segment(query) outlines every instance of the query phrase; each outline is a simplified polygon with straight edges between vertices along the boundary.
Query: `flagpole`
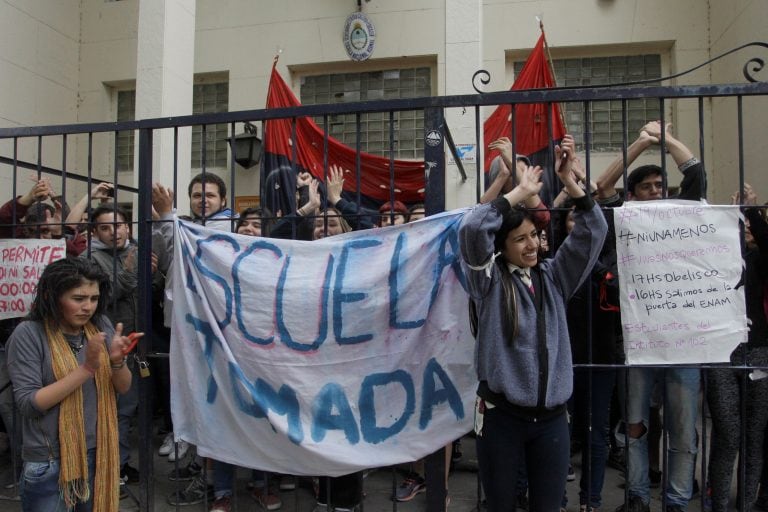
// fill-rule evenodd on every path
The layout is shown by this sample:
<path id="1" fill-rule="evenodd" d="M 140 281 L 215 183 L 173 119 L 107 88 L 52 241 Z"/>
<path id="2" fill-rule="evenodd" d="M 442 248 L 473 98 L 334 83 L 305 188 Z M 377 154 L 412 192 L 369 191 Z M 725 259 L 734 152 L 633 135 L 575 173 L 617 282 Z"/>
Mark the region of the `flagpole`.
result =
<path id="1" fill-rule="evenodd" d="M 548 66 L 552 75 L 555 86 L 556 88 L 558 85 L 555 70 L 553 65 L 552 60 L 550 49 L 547 41 L 543 23 L 543 19 L 537 17 L 539 22 L 539 27 L 541 31 L 543 37 L 545 50 L 546 50 Z M 561 122 L 566 133 L 568 133 L 567 124 L 563 112 L 563 108 L 561 104 L 559 109 L 558 109 Z"/>

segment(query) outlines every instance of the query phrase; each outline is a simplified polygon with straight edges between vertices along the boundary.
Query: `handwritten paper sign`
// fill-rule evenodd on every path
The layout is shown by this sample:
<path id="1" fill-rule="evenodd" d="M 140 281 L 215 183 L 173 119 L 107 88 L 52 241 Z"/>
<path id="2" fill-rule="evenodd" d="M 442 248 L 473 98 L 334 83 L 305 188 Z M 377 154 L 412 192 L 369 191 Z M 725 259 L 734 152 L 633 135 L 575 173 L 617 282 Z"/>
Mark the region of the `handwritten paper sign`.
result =
<path id="1" fill-rule="evenodd" d="M 428 218 L 412 224 L 351 233 L 310 242 L 240 236 L 177 221 L 173 271 L 172 370 L 172 413 L 176 435 L 197 445 L 200 454 L 235 464 L 283 473 L 338 476 L 366 468 L 407 462 L 429 454 L 470 430 L 476 382 L 472 366 L 474 341 L 469 331 L 464 277 L 460 266 L 457 231 L 462 215 L 453 213 Z"/>
<path id="2" fill-rule="evenodd" d="M 44 268 L 51 262 L 64 258 L 66 254 L 65 240 L 15 239 L 0 240 L 0 319 L 5 319 L 26 316 L 35 295 L 37 284 Z"/>
<path id="3" fill-rule="evenodd" d="M 739 240 L 739 208 L 678 200 L 627 202 L 623 207 L 614 210 L 617 255 L 621 296 L 621 315 L 627 364 L 670 364 L 728 362 L 731 351 L 740 343 L 746 341 L 747 325 L 743 287 L 737 287 L 742 274 L 742 259 Z"/>

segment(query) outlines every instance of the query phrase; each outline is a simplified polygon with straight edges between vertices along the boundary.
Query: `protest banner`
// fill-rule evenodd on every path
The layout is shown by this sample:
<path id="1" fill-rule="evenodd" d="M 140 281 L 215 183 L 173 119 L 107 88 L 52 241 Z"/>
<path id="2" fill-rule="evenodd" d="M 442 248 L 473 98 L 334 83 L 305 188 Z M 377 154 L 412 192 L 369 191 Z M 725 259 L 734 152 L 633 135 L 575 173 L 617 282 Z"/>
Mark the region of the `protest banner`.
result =
<path id="1" fill-rule="evenodd" d="M 401 226 L 354 232 L 310 242 L 239 236 L 175 220 L 171 362 L 172 411 L 175 435 L 196 445 L 198 453 L 237 465 L 289 474 L 336 476 L 371 467 L 386 466 L 418 459 L 439 449 L 470 430 L 477 382 L 472 364 L 474 343 L 467 320 L 467 299 L 458 246 L 459 213 L 446 213 Z"/>
<path id="2" fill-rule="evenodd" d="M 738 286 L 742 273 L 742 260 L 739 238 L 739 211 L 737 207 L 709 205 L 692 201 L 665 200 L 659 201 L 628 202 L 614 210 L 617 257 L 621 295 L 620 307 L 627 364 L 686 364 L 728 362 L 730 354 L 738 344 L 747 341 L 747 321 L 743 286 Z"/>
<path id="3" fill-rule="evenodd" d="M 27 315 L 31 304 L 35 296 L 37 284 L 44 268 L 50 263 L 66 256 L 66 246 L 64 240 L 20 239 L 2 239 L 0 243 L 0 319 L 23 317 Z"/>

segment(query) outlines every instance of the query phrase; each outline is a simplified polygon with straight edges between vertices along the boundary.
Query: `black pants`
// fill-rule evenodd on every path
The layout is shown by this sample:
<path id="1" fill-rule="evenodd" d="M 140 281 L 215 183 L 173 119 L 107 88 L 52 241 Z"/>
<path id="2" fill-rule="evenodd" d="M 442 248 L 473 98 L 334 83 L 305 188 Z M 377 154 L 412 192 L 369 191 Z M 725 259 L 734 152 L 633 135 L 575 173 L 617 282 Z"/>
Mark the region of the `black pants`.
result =
<path id="1" fill-rule="evenodd" d="M 565 490 L 570 453 L 569 431 L 565 412 L 547 420 L 536 422 L 521 420 L 496 408 L 485 411 L 482 430 L 477 437 L 477 451 L 481 481 L 484 489 L 489 512 L 507 512 L 515 509 L 516 497 L 516 482 L 518 478 L 518 468 L 523 464 L 527 470 L 529 491 L 529 512 L 553 512 L 559 509 Z"/>

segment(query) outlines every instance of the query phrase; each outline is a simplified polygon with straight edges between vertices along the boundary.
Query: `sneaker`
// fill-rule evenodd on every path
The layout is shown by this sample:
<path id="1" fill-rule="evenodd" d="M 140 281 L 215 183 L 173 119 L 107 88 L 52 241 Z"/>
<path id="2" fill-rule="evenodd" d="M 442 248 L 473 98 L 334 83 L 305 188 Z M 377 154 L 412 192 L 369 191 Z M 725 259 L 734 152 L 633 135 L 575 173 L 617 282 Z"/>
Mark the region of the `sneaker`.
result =
<path id="1" fill-rule="evenodd" d="M 569 482 L 573 481 L 576 479 L 576 475 L 572 465 L 569 464 L 568 471 L 566 479 Z"/>
<path id="2" fill-rule="evenodd" d="M 615 512 L 649 512 L 649 504 L 643 502 L 639 496 L 629 496 L 629 499 L 627 503 L 621 505 L 615 509 Z"/>
<path id="3" fill-rule="evenodd" d="M 120 474 L 120 478 L 122 482 L 129 484 L 134 484 L 140 482 L 140 476 L 139 471 L 135 468 L 126 463 L 121 467 Z"/>
<path id="4" fill-rule="evenodd" d="M 199 504 L 205 501 L 213 501 L 214 497 L 214 490 L 213 485 L 206 483 L 205 479 L 201 475 L 191 481 L 189 485 L 183 490 L 174 492 L 167 497 L 167 502 L 173 506 L 182 506 Z"/>
<path id="5" fill-rule="evenodd" d="M 128 497 L 128 493 L 126 489 L 126 484 L 121 478 L 119 485 L 119 500 L 122 500 Z"/>
<path id="6" fill-rule="evenodd" d="M 296 482 L 298 477 L 291 475 L 275 475 L 275 478 L 279 480 L 279 491 L 292 491 L 296 489 Z"/>
<path id="7" fill-rule="evenodd" d="M 202 467 L 194 460 L 185 466 L 178 469 L 178 475 L 175 469 L 170 471 L 168 477 L 169 481 L 187 481 L 191 480 L 197 476 L 202 472 Z"/>
<path id="8" fill-rule="evenodd" d="M 251 492 L 251 496 L 264 510 L 272 511 L 280 509 L 282 505 L 282 501 L 277 493 L 266 487 L 255 487 Z"/>
<path id="9" fill-rule="evenodd" d="M 231 496 L 222 496 L 222 497 L 215 499 L 208 512 L 231 512 Z"/>
<path id="10" fill-rule="evenodd" d="M 580 507 L 579 511 L 582 512 L 599 512 L 599 509 L 595 507 L 589 506 L 586 504 L 581 504 Z"/>
<path id="11" fill-rule="evenodd" d="M 406 502 L 411 500 L 418 494 L 426 491 L 426 486 L 425 479 L 417 474 L 411 473 L 397 488 L 395 494 L 395 501 L 402 502 Z"/>
<path id="12" fill-rule="evenodd" d="M 158 450 L 158 455 L 163 456 L 168 456 L 174 449 L 174 445 L 173 432 L 169 432 L 171 433 L 166 434 L 160 447 Z"/>
<path id="13" fill-rule="evenodd" d="M 176 450 L 172 449 L 171 450 L 168 455 L 168 461 L 173 462 L 177 460 L 182 460 L 187 453 L 187 452 L 191 444 L 183 440 L 181 440 L 176 443 Z"/>
<path id="14" fill-rule="evenodd" d="M 351 508 L 347 507 L 343 507 L 333 506 L 333 512 L 358 512 L 361 510 L 359 504 Z M 328 512 L 328 505 L 317 501 L 315 507 L 313 508 L 313 512 Z"/>

